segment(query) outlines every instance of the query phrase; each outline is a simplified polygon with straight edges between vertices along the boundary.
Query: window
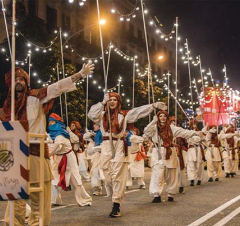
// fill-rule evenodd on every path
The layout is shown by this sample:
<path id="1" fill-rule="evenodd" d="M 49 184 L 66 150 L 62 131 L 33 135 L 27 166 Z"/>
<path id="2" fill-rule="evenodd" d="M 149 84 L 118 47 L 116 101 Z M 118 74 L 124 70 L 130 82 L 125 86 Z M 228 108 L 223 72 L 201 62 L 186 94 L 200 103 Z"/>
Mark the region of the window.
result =
<path id="1" fill-rule="evenodd" d="M 47 28 L 49 32 L 51 32 L 57 28 L 57 10 L 49 7 L 48 5 L 47 7 Z"/>
<path id="2" fill-rule="evenodd" d="M 69 31 L 71 27 L 70 22 L 70 17 L 66 16 L 67 15 L 62 14 L 62 27 L 63 31 Z"/>
<path id="3" fill-rule="evenodd" d="M 142 39 L 142 31 L 138 29 L 138 39 Z"/>
<path id="4" fill-rule="evenodd" d="M 34 15 L 36 16 L 36 0 L 28 0 L 28 11 L 29 15 L 35 16 Z"/>

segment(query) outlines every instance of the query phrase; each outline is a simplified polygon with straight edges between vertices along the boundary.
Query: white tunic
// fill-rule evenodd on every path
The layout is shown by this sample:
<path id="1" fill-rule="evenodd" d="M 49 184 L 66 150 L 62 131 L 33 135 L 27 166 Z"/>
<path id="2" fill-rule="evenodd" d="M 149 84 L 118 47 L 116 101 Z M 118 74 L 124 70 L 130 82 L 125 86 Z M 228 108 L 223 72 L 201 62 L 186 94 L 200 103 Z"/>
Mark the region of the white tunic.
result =
<path id="1" fill-rule="evenodd" d="M 47 91 L 47 96 L 41 100 L 35 97 L 31 96 L 30 95 L 27 99 L 27 117 L 29 124 L 29 132 L 31 133 L 42 134 L 46 134 L 46 119 L 42 105 L 59 96 L 64 92 L 69 92 L 75 90 L 76 88 L 70 77 L 68 77 L 68 78 L 60 80 L 60 81 L 55 83 L 48 86 Z M 30 181 L 31 183 L 35 183 L 39 182 L 40 160 L 40 158 L 36 156 L 30 155 L 30 169 L 34 169 L 30 171 Z M 50 168 L 50 160 L 46 159 L 44 164 L 45 164 L 44 168 L 45 178 L 44 176 L 45 181 L 50 181 L 52 178 L 52 176 Z"/>
<path id="2" fill-rule="evenodd" d="M 171 148 L 172 152 L 170 156 L 170 159 L 166 159 L 166 148 L 164 147 L 160 147 L 160 151 L 162 159 L 162 160 L 164 164 L 167 168 L 177 168 L 179 165 L 178 159 L 176 151 L 177 150 L 173 147 Z M 152 141 L 154 142 L 156 147 L 157 147 L 156 144 L 158 144 L 160 146 L 163 142 L 163 140 L 158 135 L 158 131 L 157 126 L 155 121 L 153 120 L 152 122 L 145 127 L 144 132 L 148 137 L 152 137 Z M 181 137 L 187 139 L 195 135 L 199 135 L 197 131 L 187 130 L 177 126 L 175 126 L 171 124 L 170 126 L 174 137 Z M 159 162 L 158 155 L 158 149 L 156 148 L 154 148 L 152 154 L 152 163 L 153 165 L 158 163 Z"/>
<path id="3" fill-rule="evenodd" d="M 67 187 L 69 184 L 71 174 L 73 175 L 76 180 L 78 185 L 82 185 L 81 177 L 79 173 L 78 168 L 76 157 L 73 151 L 72 150 L 69 154 L 68 152 L 73 149 L 72 148 L 70 141 L 70 140 L 61 135 L 58 135 L 52 144 L 49 144 L 50 154 L 51 156 L 55 155 L 54 156 L 52 167 L 52 170 L 54 177 L 53 185 L 57 185 L 59 181 L 60 177 L 60 174 L 58 174 L 58 166 L 63 156 L 63 154 L 68 153 L 66 156 L 67 156 L 67 163 L 65 175 L 66 185 Z"/>
<path id="4" fill-rule="evenodd" d="M 120 139 L 125 131 L 127 124 L 128 123 L 132 123 L 136 122 L 139 118 L 141 118 L 145 117 L 150 114 L 153 110 L 152 104 L 135 108 L 129 111 L 124 119 L 124 115 L 118 114 L 118 120 L 119 124 L 121 124 L 123 120 L 124 120 L 123 129 L 119 134 L 116 134 L 112 133 L 112 136 Z M 103 116 L 105 112 L 104 110 L 104 106 L 99 102 L 91 107 L 90 112 L 89 110 L 88 116 L 94 123 L 98 123 L 103 136 L 109 136 L 109 133 L 104 130 L 103 123 Z M 125 155 L 123 151 L 123 141 L 121 140 L 116 140 L 118 141 L 113 141 L 114 146 L 116 151 L 114 159 L 110 160 L 113 162 L 128 162 L 130 161 L 129 157 L 125 157 Z M 112 154 L 112 150 L 111 145 L 109 140 L 107 140 L 102 142 L 102 156 L 108 158 L 113 155 Z"/>

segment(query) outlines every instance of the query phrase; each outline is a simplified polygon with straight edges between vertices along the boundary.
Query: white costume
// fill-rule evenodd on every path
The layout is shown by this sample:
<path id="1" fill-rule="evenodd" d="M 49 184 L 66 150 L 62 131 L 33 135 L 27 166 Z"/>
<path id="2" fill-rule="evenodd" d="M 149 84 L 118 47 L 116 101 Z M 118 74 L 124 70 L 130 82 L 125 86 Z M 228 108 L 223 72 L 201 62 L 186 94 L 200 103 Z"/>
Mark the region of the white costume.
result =
<path id="1" fill-rule="evenodd" d="M 156 123 L 157 123 L 156 119 L 149 124 L 145 127 L 144 132 L 150 139 L 151 136 L 154 143 L 156 147 L 152 149 L 152 173 L 149 190 L 150 195 L 154 197 L 160 197 L 162 193 L 164 185 L 166 181 L 168 197 L 172 197 L 177 193 L 178 181 L 178 173 L 177 169 L 179 165 L 178 159 L 175 147 L 171 147 L 171 152 L 170 159 L 166 159 L 166 148 L 162 146 L 163 140 L 158 135 L 158 131 Z M 186 139 L 198 134 L 196 131 L 186 130 L 178 126 L 170 125 L 173 135 L 173 137 L 181 137 Z M 158 145 L 160 146 L 158 150 Z"/>
<path id="2" fill-rule="evenodd" d="M 226 175 L 228 178 L 230 173 L 233 176 L 232 174 L 237 172 L 238 170 L 238 157 L 239 159 L 238 152 L 238 143 L 240 140 L 237 133 L 226 133 L 227 129 L 228 128 L 224 128 L 220 133 L 221 134 L 228 134 L 228 137 L 225 138 L 221 140 L 221 144 L 223 149 L 222 154 L 224 162 L 224 168 Z M 233 138 L 234 140 L 234 149 L 233 151 L 231 147 L 230 149 L 228 142 L 227 143 L 227 138 Z"/>
<path id="3" fill-rule="evenodd" d="M 194 137 L 188 139 L 189 149 L 188 149 L 187 168 L 188 180 L 191 181 L 191 186 L 195 185 L 194 184 L 194 180 L 198 180 L 198 185 L 200 185 L 204 175 L 204 155 L 203 146 L 199 146 L 203 144 L 200 144 L 201 138 L 196 136 L 192 136 Z M 202 147 L 202 151 L 201 149 Z"/>
<path id="4" fill-rule="evenodd" d="M 90 171 L 91 179 L 91 186 L 93 190 L 93 195 L 100 195 L 102 194 L 102 190 L 101 181 L 105 179 L 102 171 L 100 168 L 101 149 L 101 146 L 95 147 L 95 143 L 91 138 L 91 133 L 88 132 L 84 134 L 83 139 L 89 142 L 86 148 L 87 153 L 90 157 L 91 155 L 91 164 L 92 166 Z"/>
<path id="5" fill-rule="evenodd" d="M 128 177 L 126 185 L 128 187 L 132 186 L 133 184 L 132 178 L 137 178 L 137 183 L 140 189 L 141 188 L 145 188 L 144 175 L 144 160 L 142 157 L 140 160 L 136 161 L 136 158 L 138 154 L 141 154 L 138 152 L 141 152 L 141 148 L 143 140 L 143 138 L 139 136 L 133 135 L 131 135 L 130 138 L 131 146 L 128 146 L 128 150 L 130 155 L 130 163 L 128 167 Z"/>
<path id="6" fill-rule="evenodd" d="M 211 128 L 206 134 L 206 141 L 208 145 L 208 146 L 205 157 L 206 157 L 207 163 L 207 169 L 209 180 L 210 181 L 212 181 L 213 176 L 215 175 L 216 179 L 217 182 L 221 176 L 222 177 L 223 172 L 222 171 L 222 165 L 221 167 L 222 159 L 222 152 L 221 147 L 217 147 L 213 144 L 211 142 L 211 138 L 212 134 L 214 134 L 218 131 L 214 128 Z M 229 134 L 220 133 L 217 137 L 219 141 L 219 145 L 221 140 L 232 137 L 232 136 L 233 135 Z"/>
<path id="7" fill-rule="evenodd" d="M 79 173 L 76 156 L 72 150 L 72 146 L 71 145 L 70 140 L 61 135 L 58 135 L 55 139 L 53 144 L 49 144 L 50 151 L 50 155 L 55 157 L 54 158 L 52 168 L 53 176 L 54 174 L 53 187 L 54 185 L 59 193 L 60 191 L 61 190 L 57 188 L 59 180 L 60 180 L 60 175 L 58 172 L 58 167 L 60 162 L 65 154 L 66 154 L 67 160 L 67 164 L 66 168 L 65 175 L 66 186 L 72 185 L 75 191 L 75 196 L 77 203 L 81 206 L 91 205 L 92 203 L 92 199 L 85 190 L 82 184 L 81 177 Z"/>
<path id="8" fill-rule="evenodd" d="M 129 159 L 129 154 L 125 157 L 124 148 L 124 143 L 122 139 L 125 129 L 123 129 L 122 134 L 116 134 L 112 133 L 114 150 L 112 150 L 111 144 L 110 140 L 104 140 L 101 146 L 102 149 L 101 154 L 101 169 L 103 170 L 106 182 L 108 186 L 109 191 L 112 195 L 112 199 L 113 203 L 121 203 L 125 192 L 126 183 L 127 179 L 127 174 Z M 135 108 L 129 111 L 125 117 L 121 114 L 118 113 L 118 120 L 119 124 L 124 123 L 124 128 L 126 128 L 127 123 L 134 123 L 139 119 L 145 117 L 151 113 L 154 109 L 152 105 L 147 105 Z M 98 104 L 93 105 L 88 113 L 88 117 L 95 123 L 99 124 L 103 137 L 107 137 L 109 139 L 109 133 L 104 130 L 103 124 L 104 106 L 100 103 L 96 103 Z"/>
<path id="9" fill-rule="evenodd" d="M 68 130 L 69 134 L 70 134 L 70 138 L 71 142 L 73 145 L 74 152 L 75 152 L 78 159 L 79 169 L 80 174 L 84 180 L 89 181 L 90 181 L 90 177 L 87 172 L 86 161 L 86 159 L 85 152 L 82 151 L 80 145 L 78 136 Z"/>
<path id="10" fill-rule="evenodd" d="M 59 96 L 64 92 L 69 92 L 77 89 L 72 81 L 71 77 L 69 77 L 53 84 L 49 85 L 47 89 L 47 96 L 41 100 L 33 96 L 28 96 L 26 109 L 27 111 L 27 117 L 29 124 L 29 133 L 46 134 L 46 120 L 43 108 L 43 104 L 47 103 L 51 100 Z M 44 189 L 44 205 L 45 209 L 44 214 L 44 225 L 49 225 L 51 216 L 51 182 L 52 176 L 50 164 L 50 159 L 45 159 L 44 167 L 44 171 L 45 175 L 44 178 L 45 182 Z M 30 183 L 32 187 L 39 186 L 40 158 L 37 156 L 30 155 Z M 31 213 L 28 220 L 29 225 L 39 225 L 39 193 L 30 193 L 31 205 Z M 25 224 L 25 212 L 26 200 L 16 200 L 15 203 L 15 226 L 21 226 Z M 9 225 L 9 204 L 6 209 L 5 220 L 5 225 Z"/>

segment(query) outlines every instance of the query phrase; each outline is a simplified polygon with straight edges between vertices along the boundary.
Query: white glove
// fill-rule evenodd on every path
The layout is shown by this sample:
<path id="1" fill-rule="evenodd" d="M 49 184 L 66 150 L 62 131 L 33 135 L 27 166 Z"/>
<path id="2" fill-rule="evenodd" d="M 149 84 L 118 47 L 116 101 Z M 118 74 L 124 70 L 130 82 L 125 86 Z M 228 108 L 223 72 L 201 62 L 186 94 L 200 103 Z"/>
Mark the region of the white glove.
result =
<path id="1" fill-rule="evenodd" d="M 99 145 L 97 146 L 96 146 L 92 148 L 92 152 L 96 153 L 97 152 L 101 152 L 101 146 Z"/>
<path id="2" fill-rule="evenodd" d="M 143 143 L 144 139 L 140 136 L 135 135 L 131 135 L 130 138 L 130 142 L 133 143 Z"/>
<path id="3" fill-rule="evenodd" d="M 156 124 L 158 121 L 158 117 L 156 116 L 155 117 L 154 115 L 153 120 Z"/>
<path id="4" fill-rule="evenodd" d="M 89 132 L 91 131 L 84 133 L 83 138 L 84 140 L 88 141 L 93 138 L 90 138 L 94 135 L 96 134 L 93 132 Z"/>
<path id="5" fill-rule="evenodd" d="M 152 105 L 155 109 L 156 108 L 163 110 L 167 110 L 167 107 L 164 102 L 155 102 L 157 103 L 153 103 Z"/>
<path id="6" fill-rule="evenodd" d="M 109 94 L 105 94 L 104 97 L 103 101 L 102 102 L 103 106 L 104 105 L 108 102 L 106 101 L 109 101 Z"/>

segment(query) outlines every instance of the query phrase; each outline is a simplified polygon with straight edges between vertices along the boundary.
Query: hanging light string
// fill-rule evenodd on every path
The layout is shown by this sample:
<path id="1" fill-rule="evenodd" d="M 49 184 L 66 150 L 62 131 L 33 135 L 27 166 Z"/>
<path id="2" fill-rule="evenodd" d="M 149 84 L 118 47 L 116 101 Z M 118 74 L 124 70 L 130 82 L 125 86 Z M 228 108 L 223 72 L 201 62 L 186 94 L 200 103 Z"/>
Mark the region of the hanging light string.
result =
<path id="1" fill-rule="evenodd" d="M 163 27 L 163 23 L 162 25 L 159 20 L 155 15 L 154 18 L 150 15 L 149 10 L 147 8 L 145 3 L 143 4 L 145 9 L 144 12 L 146 14 L 148 14 L 149 18 L 149 24 L 150 26 L 154 26 L 156 34 L 159 34 L 162 39 L 167 38 L 167 40 L 164 41 L 168 41 L 168 37 L 169 38 L 171 39 L 174 37 L 172 36 L 175 32 L 175 26 L 179 26 L 174 22 L 170 32 L 168 33 L 164 33 L 161 28 Z"/>
<path id="2" fill-rule="evenodd" d="M 46 46 L 41 46 L 34 43 L 28 39 L 20 32 L 18 33 L 26 40 L 28 48 L 29 47 L 33 46 L 36 47 L 35 50 L 38 51 L 41 49 L 42 49 L 44 53 L 44 49 L 46 52 L 46 50 L 51 48 L 54 44 L 58 38 L 59 36 L 59 34 L 50 41 L 50 45 Z"/>
<path id="3" fill-rule="evenodd" d="M 116 7 L 113 0 L 111 0 L 112 4 L 112 6 L 111 13 L 115 14 L 115 13 L 119 14 L 120 18 L 119 17 L 120 21 L 124 21 L 126 18 L 126 21 L 130 21 L 131 16 L 133 18 L 137 17 L 136 16 L 136 11 L 140 10 L 139 9 L 138 2 L 138 0 L 135 0 L 134 8 L 133 9 L 130 13 L 124 14 L 121 13 Z"/>

